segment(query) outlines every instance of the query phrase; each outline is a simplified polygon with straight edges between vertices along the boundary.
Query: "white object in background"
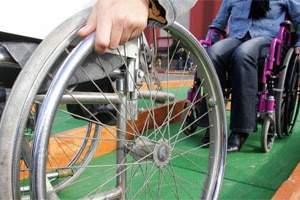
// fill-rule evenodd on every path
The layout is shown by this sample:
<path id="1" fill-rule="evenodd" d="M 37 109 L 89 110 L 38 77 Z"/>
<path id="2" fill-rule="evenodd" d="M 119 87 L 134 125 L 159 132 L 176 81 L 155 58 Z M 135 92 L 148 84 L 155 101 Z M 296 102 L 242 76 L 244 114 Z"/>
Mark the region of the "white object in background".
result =
<path id="1" fill-rule="evenodd" d="M 0 8 L 0 31 L 5 32 L 42 39 L 48 34 L 57 26 L 65 20 L 74 14 L 88 7 L 92 6 L 95 2 L 95 0 L 2 0 Z"/>

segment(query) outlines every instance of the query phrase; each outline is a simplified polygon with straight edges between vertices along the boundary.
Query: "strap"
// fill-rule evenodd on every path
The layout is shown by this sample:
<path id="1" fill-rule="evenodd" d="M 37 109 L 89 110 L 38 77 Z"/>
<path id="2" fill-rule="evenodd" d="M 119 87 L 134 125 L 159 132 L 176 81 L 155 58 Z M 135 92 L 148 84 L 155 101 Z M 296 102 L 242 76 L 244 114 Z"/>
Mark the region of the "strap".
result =
<path id="1" fill-rule="evenodd" d="M 165 11 L 163 7 L 161 6 L 157 0 L 150 0 L 149 9 L 149 19 L 151 19 L 160 22 L 158 23 L 166 24 L 167 22 L 165 18 Z"/>

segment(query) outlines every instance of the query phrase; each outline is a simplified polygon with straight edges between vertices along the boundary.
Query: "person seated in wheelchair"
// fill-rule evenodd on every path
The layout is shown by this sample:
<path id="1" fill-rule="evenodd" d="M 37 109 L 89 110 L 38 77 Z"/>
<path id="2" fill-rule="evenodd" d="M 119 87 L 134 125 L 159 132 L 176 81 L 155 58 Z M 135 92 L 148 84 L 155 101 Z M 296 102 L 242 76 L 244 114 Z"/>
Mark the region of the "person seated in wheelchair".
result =
<path id="1" fill-rule="evenodd" d="M 231 133 L 228 139 L 228 152 L 239 152 L 250 132 L 257 132 L 257 107 L 258 79 L 257 75 L 258 65 L 258 59 L 265 56 L 265 47 L 269 47 L 273 38 L 277 37 L 280 27 L 280 23 L 284 21 L 287 13 L 296 28 L 296 34 L 298 38 L 295 44 L 295 53 L 299 55 L 300 49 L 300 0 L 231 0 L 223 0 L 216 17 L 212 22 L 212 26 L 225 31 L 228 25 L 229 30 L 227 39 L 216 41 L 217 35 L 213 36 L 214 44 L 208 49 L 208 53 L 217 72 L 223 90 L 225 90 L 226 74 L 230 73 L 232 91 L 231 104 L 230 127 Z M 207 141 L 209 134 L 205 134 L 203 141 Z M 298 63 L 300 60 L 298 56 Z"/>

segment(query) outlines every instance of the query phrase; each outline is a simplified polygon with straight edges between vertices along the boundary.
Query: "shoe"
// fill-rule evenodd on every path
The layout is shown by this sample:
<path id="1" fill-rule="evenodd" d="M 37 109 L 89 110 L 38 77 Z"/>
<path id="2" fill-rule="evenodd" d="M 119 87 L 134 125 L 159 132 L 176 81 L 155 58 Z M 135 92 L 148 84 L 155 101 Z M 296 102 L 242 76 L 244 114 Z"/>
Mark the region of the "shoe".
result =
<path id="1" fill-rule="evenodd" d="M 209 147 L 210 137 L 209 129 L 207 129 L 205 134 L 201 141 L 201 146 L 204 148 L 208 148 Z"/>
<path id="2" fill-rule="evenodd" d="M 228 153 L 239 152 L 242 146 L 245 142 L 249 135 L 249 133 L 244 133 L 232 132 L 228 139 L 228 144 L 227 151 Z"/>

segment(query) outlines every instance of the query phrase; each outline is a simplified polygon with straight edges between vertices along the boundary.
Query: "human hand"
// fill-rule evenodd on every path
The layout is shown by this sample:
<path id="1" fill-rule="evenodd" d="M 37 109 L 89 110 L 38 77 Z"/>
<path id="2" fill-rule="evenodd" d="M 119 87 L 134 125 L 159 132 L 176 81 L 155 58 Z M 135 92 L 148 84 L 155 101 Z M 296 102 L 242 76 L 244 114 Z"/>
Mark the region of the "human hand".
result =
<path id="1" fill-rule="evenodd" d="M 298 54 L 298 57 L 297 62 L 300 62 L 300 47 L 295 47 L 295 54 Z"/>
<path id="2" fill-rule="evenodd" d="M 87 22 L 85 26 L 78 31 L 78 36 L 85 37 L 95 31 L 96 32 L 95 41 L 95 51 L 99 53 L 105 53 L 107 48 L 114 49 L 130 40 L 135 38 L 140 35 L 147 26 L 148 14 L 149 10 L 149 0 L 98 0 L 94 6 Z"/>

